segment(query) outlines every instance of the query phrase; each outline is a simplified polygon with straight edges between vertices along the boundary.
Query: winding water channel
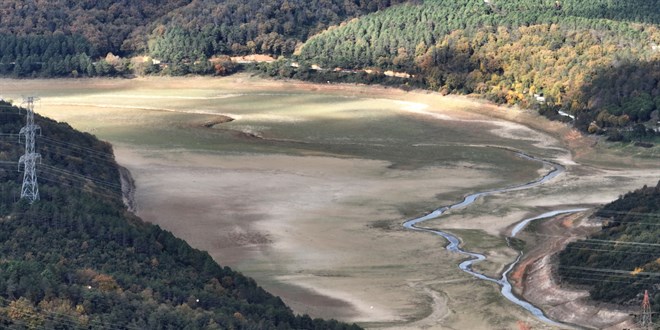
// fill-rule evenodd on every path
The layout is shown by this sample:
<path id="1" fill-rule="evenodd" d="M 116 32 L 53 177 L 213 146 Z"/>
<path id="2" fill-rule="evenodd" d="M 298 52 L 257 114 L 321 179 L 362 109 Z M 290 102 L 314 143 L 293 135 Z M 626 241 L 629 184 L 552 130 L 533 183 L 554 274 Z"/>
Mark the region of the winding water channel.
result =
<path id="1" fill-rule="evenodd" d="M 405 221 L 403 226 L 408 229 L 418 231 L 428 232 L 444 237 L 448 242 L 446 250 L 464 255 L 469 258 L 459 264 L 459 268 L 465 272 L 479 279 L 495 283 L 500 286 L 502 295 L 508 300 L 532 313 L 536 318 L 545 323 L 556 326 L 562 326 L 563 324 L 550 319 L 540 309 L 529 302 L 516 296 L 512 292 L 512 286 L 507 277 L 510 272 L 520 260 L 522 256 L 522 251 L 514 262 L 510 264 L 499 279 L 493 278 L 477 272 L 472 269 L 473 264 L 487 259 L 485 255 L 464 250 L 460 246 L 460 239 L 456 236 L 443 231 L 421 226 L 422 223 L 439 217 L 451 210 L 465 207 L 476 201 L 479 197 L 528 189 L 535 187 L 551 180 L 566 170 L 563 166 L 525 154 L 521 152 L 515 152 L 519 157 L 538 162 L 553 168 L 548 173 L 536 180 L 524 184 L 474 193 L 467 196 L 460 202 L 447 206 L 443 206 L 424 216 Z M 571 209 L 551 211 L 522 221 L 513 228 L 511 237 L 515 237 L 527 224 L 535 220 L 553 217 L 557 215 L 577 212 L 587 210 L 580 207 L 580 209 Z"/>

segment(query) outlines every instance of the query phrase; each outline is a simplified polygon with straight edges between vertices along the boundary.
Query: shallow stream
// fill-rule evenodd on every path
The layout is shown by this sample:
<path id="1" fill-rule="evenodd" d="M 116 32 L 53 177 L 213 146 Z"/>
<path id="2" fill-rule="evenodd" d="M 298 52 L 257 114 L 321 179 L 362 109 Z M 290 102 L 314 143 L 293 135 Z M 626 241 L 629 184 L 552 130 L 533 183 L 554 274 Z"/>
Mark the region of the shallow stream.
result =
<path id="1" fill-rule="evenodd" d="M 421 226 L 424 222 L 438 218 L 448 211 L 465 207 L 473 203 L 480 197 L 533 188 L 551 180 L 565 171 L 563 166 L 540 159 L 518 152 L 518 156 L 528 160 L 540 162 L 553 168 L 546 174 L 537 180 L 520 185 L 484 191 L 471 194 L 467 196 L 460 202 L 447 206 L 443 206 L 424 216 L 406 221 L 403 225 L 407 229 L 432 233 L 444 237 L 448 242 L 446 249 L 452 252 L 459 253 L 469 258 L 459 264 L 459 268 L 465 272 L 479 279 L 495 283 L 500 286 L 502 295 L 508 300 L 532 313 L 537 319 L 549 325 L 562 326 L 562 324 L 547 317 L 540 308 L 523 299 L 518 297 L 512 293 L 512 287 L 507 277 L 510 272 L 521 259 L 523 253 L 520 253 L 514 262 L 510 264 L 499 279 L 493 278 L 480 273 L 472 269 L 473 264 L 487 259 L 485 255 L 464 250 L 460 246 L 460 238 L 447 232 Z M 512 230 L 511 237 L 515 237 L 527 224 L 533 221 L 552 217 L 562 214 L 579 212 L 587 209 L 567 209 L 548 212 L 531 218 L 525 219 L 516 225 Z"/>

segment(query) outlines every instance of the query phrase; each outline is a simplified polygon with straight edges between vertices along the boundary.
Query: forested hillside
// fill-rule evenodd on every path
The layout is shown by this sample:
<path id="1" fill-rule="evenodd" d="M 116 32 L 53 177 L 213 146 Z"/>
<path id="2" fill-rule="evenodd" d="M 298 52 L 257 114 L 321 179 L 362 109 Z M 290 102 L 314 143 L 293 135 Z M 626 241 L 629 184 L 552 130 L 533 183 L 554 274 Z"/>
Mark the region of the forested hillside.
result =
<path id="1" fill-rule="evenodd" d="M 657 313 L 660 309 L 660 181 L 656 187 L 647 187 L 628 193 L 597 211 L 595 216 L 605 219 L 602 231 L 586 239 L 571 243 L 560 253 L 558 271 L 560 278 L 567 283 L 588 285 L 591 297 L 597 300 L 628 305 L 640 306 L 644 290 L 649 290 L 652 306 Z"/>
<path id="2" fill-rule="evenodd" d="M 23 1 L 5 0 L 0 2 L 0 74 L 19 77 L 40 76 L 85 76 L 127 74 L 136 71 L 144 73 L 143 64 L 106 56 L 109 52 L 123 57 L 150 55 L 180 68 L 168 71 L 182 74 L 194 72 L 204 74 L 213 72 L 206 61 L 213 56 L 223 54 L 263 53 L 276 55 L 291 54 L 297 45 L 331 25 L 399 3 L 406 0 L 355 0 L 351 1 L 329 0 L 303 1 L 299 0 L 247 1 L 232 0 L 120 1 Z M 205 62 L 195 68 L 187 65 L 199 61 Z M 71 44 L 86 46 L 72 48 Z"/>
<path id="3" fill-rule="evenodd" d="M 1 0 L 0 5 L 0 75 L 16 77 L 29 77 L 104 76 L 129 73 L 128 61 L 120 61 L 110 57 L 110 61 L 103 60 L 109 52 L 129 57 L 137 50 L 144 49 L 150 32 L 149 28 L 155 20 L 172 11 L 191 2 L 191 0 L 160 1 L 152 0 L 128 1 L 95 1 L 37 0 L 27 1 Z"/>
<path id="4" fill-rule="evenodd" d="M 93 57 L 111 52 L 119 53 L 132 51 L 137 47 L 126 40 L 147 40 L 143 37 L 150 32 L 145 29 L 150 23 L 175 9 L 190 3 L 193 0 L 170 0 L 166 1 L 150 0 L 101 0 L 97 1 L 91 0 L 76 1 L 60 0 L 33 0 L 29 1 L 1 0 L 0 5 L 0 35 L 29 36 L 47 36 L 61 34 L 82 36 L 93 46 L 95 51 L 86 55 Z"/>
<path id="5" fill-rule="evenodd" d="M 119 174 L 110 145 L 97 140 L 91 135 L 74 131 L 69 126 L 37 116 L 36 123 L 42 127 L 43 136 L 37 138 L 38 150 L 44 160 L 38 167 L 41 199 L 32 205 L 18 198 L 22 175 L 16 169 L 21 150 L 17 134 L 23 124 L 17 108 L 0 101 L 0 273 L 0 328 L 7 329 L 264 329 L 357 329 L 357 326 L 293 315 L 280 299 L 264 291 L 251 279 L 215 263 L 207 253 L 191 248 L 188 244 L 156 226 L 145 223 L 127 211 L 121 200 Z"/>
<path id="6" fill-rule="evenodd" d="M 444 92 L 479 93 L 499 103 L 518 104 L 528 107 L 538 102 L 534 95 L 545 97 L 541 104 L 549 114 L 559 109 L 577 116 L 577 126 L 586 131 L 618 133 L 618 128 L 649 121 L 652 112 L 660 108 L 660 5 L 654 1 L 535 1 L 427 0 L 420 4 L 401 5 L 360 18 L 311 38 L 300 50 L 300 60 L 312 62 L 331 69 L 337 67 L 356 69 L 372 67 L 407 72 L 416 76 L 410 82 Z"/>
<path id="7" fill-rule="evenodd" d="M 248 54 L 257 53 L 279 55 L 290 55 L 297 46 L 313 35 L 332 25 L 338 24 L 351 17 L 356 17 L 406 1 L 404 0 L 312 0 L 308 1 L 294 0 L 273 0 L 269 1 L 249 0 L 231 0 L 219 1 L 194 1 L 190 4 L 170 13 L 158 21 L 154 33 L 155 39 L 149 49 L 151 54 L 168 62 L 183 59 L 195 60 L 199 58 L 207 58 L 219 54 Z M 187 48 L 182 45 L 189 45 L 194 47 Z"/>

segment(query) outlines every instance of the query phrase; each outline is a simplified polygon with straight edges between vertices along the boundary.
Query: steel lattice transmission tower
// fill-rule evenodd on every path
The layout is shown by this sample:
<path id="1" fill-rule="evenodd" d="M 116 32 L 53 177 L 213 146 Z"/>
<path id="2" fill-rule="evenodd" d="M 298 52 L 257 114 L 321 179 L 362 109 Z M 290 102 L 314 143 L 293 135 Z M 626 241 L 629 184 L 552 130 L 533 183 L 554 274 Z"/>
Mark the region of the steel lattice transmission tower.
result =
<path id="1" fill-rule="evenodd" d="M 644 296 L 642 304 L 642 312 L 640 321 L 639 326 L 640 324 L 641 329 L 652 329 L 653 324 L 652 319 L 652 314 L 650 305 L 650 301 L 648 293 L 648 290 L 645 290 Z"/>
<path id="2" fill-rule="evenodd" d="M 36 131 L 41 129 L 40 127 L 34 124 L 34 101 L 39 99 L 35 97 L 28 97 L 24 99 L 24 104 L 26 103 L 27 114 L 26 115 L 26 125 L 20 130 L 19 137 L 19 144 L 23 135 L 25 139 L 25 154 L 20 157 L 18 165 L 20 170 L 21 164 L 23 164 L 24 174 L 21 192 L 21 198 L 27 198 L 31 205 L 34 201 L 39 199 L 39 194 L 36 170 L 36 164 L 41 158 L 40 154 L 35 152 L 35 141 Z"/>

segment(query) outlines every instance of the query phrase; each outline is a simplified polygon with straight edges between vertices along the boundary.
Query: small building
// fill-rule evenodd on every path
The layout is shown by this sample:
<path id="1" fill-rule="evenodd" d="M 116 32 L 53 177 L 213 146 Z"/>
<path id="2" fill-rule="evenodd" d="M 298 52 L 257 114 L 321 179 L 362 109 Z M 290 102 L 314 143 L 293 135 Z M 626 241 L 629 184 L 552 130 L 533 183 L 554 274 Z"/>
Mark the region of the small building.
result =
<path id="1" fill-rule="evenodd" d="M 546 100 L 544 96 L 542 95 L 544 94 L 534 94 L 534 97 L 538 103 L 545 104 L 546 102 Z"/>

